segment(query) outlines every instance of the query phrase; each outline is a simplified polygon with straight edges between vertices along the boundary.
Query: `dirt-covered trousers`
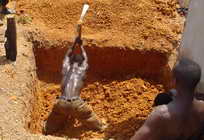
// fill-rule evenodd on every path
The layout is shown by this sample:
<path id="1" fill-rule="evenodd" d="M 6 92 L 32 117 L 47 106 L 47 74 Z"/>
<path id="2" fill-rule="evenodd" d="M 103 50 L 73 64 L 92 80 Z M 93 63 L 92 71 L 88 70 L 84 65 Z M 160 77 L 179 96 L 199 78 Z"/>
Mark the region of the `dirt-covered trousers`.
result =
<path id="1" fill-rule="evenodd" d="M 79 98 L 76 98 L 78 99 L 68 101 L 63 99 L 59 99 L 54 106 L 54 107 L 50 115 L 49 116 L 47 121 L 45 125 L 45 133 L 49 134 L 64 128 L 65 126 L 70 124 L 69 118 L 71 115 L 71 117 L 79 120 L 82 124 L 91 129 L 100 130 L 102 129 L 103 125 L 103 123 L 98 119 L 96 115 L 92 110 L 91 108 L 86 102 Z"/>

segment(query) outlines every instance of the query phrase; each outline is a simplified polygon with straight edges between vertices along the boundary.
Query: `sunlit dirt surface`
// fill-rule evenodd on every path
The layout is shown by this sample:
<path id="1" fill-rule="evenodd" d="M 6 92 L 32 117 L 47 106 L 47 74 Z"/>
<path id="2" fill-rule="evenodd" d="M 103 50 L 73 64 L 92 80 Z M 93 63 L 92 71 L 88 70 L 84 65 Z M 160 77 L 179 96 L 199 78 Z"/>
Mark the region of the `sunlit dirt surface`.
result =
<path id="1" fill-rule="evenodd" d="M 158 50 L 167 52 L 172 50 L 176 45 L 179 39 L 179 35 L 181 34 L 183 25 L 182 18 L 177 12 L 178 5 L 177 0 L 56 0 L 18 0 L 17 7 L 17 12 L 21 15 L 29 15 L 32 19 L 32 25 L 41 30 L 46 38 L 53 39 L 72 40 L 73 38 L 77 21 L 79 19 L 82 7 L 83 4 L 88 1 L 90 7 L 84 21 L 83 32 L 82 36 L 91 40 L 98 41 L 101 47 L 109 46 L 122 47 L 126 47 L 136 49 Z"/>

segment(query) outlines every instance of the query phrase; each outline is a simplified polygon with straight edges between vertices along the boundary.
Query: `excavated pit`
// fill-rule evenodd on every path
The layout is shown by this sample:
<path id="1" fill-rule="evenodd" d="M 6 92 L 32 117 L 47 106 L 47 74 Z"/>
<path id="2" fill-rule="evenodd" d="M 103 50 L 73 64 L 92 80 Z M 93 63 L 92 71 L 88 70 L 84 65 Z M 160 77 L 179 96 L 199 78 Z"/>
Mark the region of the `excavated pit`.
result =
<path id="1" fill-rule="evenodd" d="M 168 83 L 164 82 L 169 78 L 169 74 L 167 66 L 169 53 L 153 50 L 147 50 L 131 49 L 117 46 L 113 47 L 100 47 L 89 43 L 85 43 L 85 47 L 89 60 L 89 68 L 85 85 L 80 96 L 92 107 L 95 112 L 102 120 L 107 122 L 109 126 L 105 132 L 100 132 L 88 130 L 76 120 L 74 123 L 67 122 L 67 127 L 56 133 L 52 134 L 52 135 L 64 137 L 85 139 L 96 138 L 112 138 L 125 140 L 132 136 L 137 129 L 141 126 L 149 113 L 151 112 L 153 100 L 156 95 L 161 92 L 167 87 Z M 54 41 L 51 43 L 46 40 L 32 40 L 33 44 L 33 48 L 35 56 L 37 69 L 37 73 L 39 81 L 37 85 L 38 89 L 34 96 L 32 107 L 31 117 L 27 124 L 28 129 L 33 133 L 43 133 L 43 123 L 47 120 L 52 109 L 57 96 L 61 95 L 60 91 L 61 69 L 63 59 L 67 49 L 72 43 L 68 41 Z"/>

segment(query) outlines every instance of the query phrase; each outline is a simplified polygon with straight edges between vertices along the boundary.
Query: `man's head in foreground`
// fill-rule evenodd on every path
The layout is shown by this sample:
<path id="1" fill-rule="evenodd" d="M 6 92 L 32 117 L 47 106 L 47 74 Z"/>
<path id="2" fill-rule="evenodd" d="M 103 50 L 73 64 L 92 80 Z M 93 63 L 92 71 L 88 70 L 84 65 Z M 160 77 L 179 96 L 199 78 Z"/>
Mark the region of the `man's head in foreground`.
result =
<path id="1" fill-rule="evenodd" d="M 173 75 L 175 79 L 176 85 L 176 89 L 183 90 L 187 91 L 194 92 L 195 89 L 200 80 L 201 76 L 201 69 L 199 65 L 193 61 L 187 58 L 181 58 L 179 62 L 176 65 L 173 70 Z"/>

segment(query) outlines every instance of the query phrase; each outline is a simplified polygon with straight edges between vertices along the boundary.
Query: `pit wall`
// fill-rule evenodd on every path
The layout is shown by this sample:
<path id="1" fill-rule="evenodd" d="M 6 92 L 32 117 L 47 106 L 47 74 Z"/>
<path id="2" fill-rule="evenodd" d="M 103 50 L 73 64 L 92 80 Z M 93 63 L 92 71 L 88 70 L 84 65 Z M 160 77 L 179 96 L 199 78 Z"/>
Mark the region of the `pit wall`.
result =
<path id="1" fill-rule="evenodd" d="M 154 80 L 164 84 L 168 84 L 166 82 L 170 75 L 167 64 L 168 64 L 168 54 L 164 52 L 160 52 L 155 50 L 140 50 L 121 47 L 116 46 L 104 47 L 97 46 L 93 45 L 85 45 L 84 46 L 88 56 L 89 62 L 88 79 L 101 78 L 112 79 L 118 78 L 122 76 L 133 76 L 138 76 Z M 34 40 L 33 43 L 34 47 L 34 51 L 36 62 L 38 78 L 46 82 L 56 82 L 58 83 L 61 78 L 61 69 L 63 60 L 66 52 L 69 46 L 71 46 L 71 42 L 66 41 L 56 42 L 51 45 L 48 41 L 38 41 Z"/>

